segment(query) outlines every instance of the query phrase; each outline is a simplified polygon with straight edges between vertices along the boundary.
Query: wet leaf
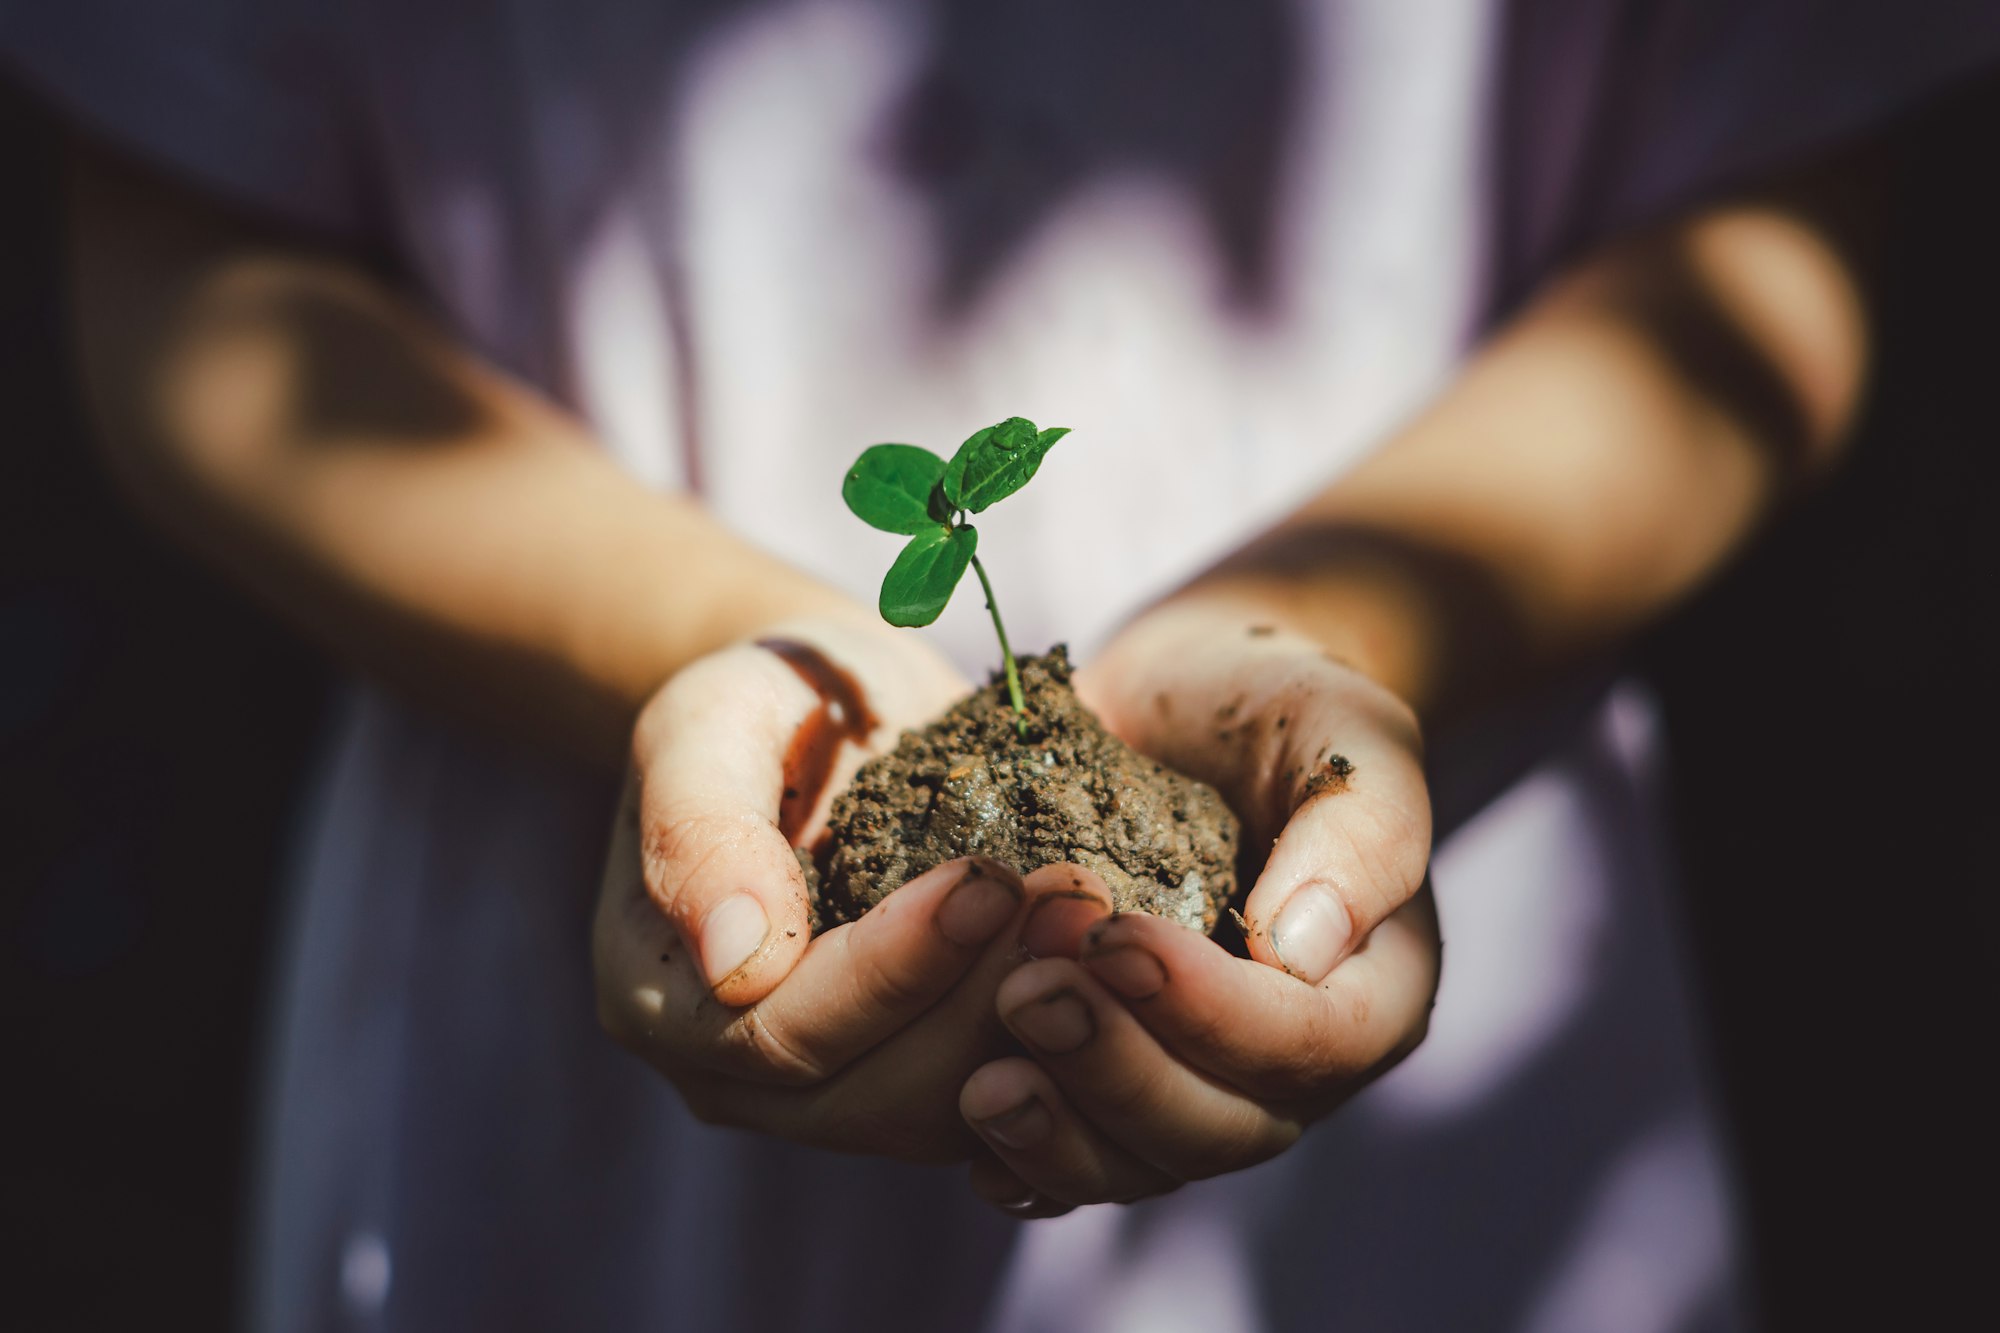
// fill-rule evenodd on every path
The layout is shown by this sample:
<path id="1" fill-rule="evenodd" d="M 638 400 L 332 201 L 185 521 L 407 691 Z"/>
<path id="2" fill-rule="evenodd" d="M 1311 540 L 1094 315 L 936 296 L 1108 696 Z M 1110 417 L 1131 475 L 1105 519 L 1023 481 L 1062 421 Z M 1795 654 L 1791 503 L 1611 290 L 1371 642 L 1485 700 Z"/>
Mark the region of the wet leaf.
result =
<path id="1" fill-rule="evenodd" d="M 1035 474 L 1051 446 L 1069 432 L 1067 428 L 1054 428 L 1038 432 L 1032 422 L 1015 416 L 973 434 L 961 446 L 944 471 L 942 493 L 953 506 L 976 513 L 1024 487 Z"/>
<path id="2" fill-rule="evenodd" d="M 977 546 L 977 532 L 972 526 L 951 528 L 935 524 L 912 537 L 886 575 L 880 591 L 879 608 L 884 620 L 899 627 L 917 627 L 932 624 L 941 613 L 963 575 Z"/>

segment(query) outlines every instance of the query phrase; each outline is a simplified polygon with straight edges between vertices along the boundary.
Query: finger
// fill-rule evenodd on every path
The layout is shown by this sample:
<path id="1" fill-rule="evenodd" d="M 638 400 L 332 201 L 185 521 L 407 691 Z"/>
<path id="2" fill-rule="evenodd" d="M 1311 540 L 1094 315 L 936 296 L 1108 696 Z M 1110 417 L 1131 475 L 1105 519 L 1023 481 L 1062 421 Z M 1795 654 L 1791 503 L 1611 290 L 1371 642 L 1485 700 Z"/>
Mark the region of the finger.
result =
<path id="1" fill-rule="evenodd" d="M 751 1076 L 775 1072 L 782 1083 L 820 1083 L 921 1016 L 963 977 L 987 943 L 1015 922 L 1026 900 L 1022 883 L 1009 868 L 985 858 L 960 858 L 909 881 L 854 922 L 831 930 L 814 941 L 793 971 L 769 995 L 720 1030 L 710 1058 Z"/>
<path id="2" fill-rule="evenodd" d="M 1427 872 L 1431 834 L 1430 808 L 1413 729 L 1401 704 L 1384 694 L 1363 698 L 1360 711 L 1378 710 L 1382 716 L 1357 719 L 1354 699 L 1345 697 L 1337 708 L 1320 700 L 1301 700 L 1286 754 L 1295 755 L 1274 780 L 1279 798 L 1289 801 L 1291 811 L 1244 905 L 1250 955 L 1313 985 L 1324 979 L 1385 919 L 1415 896 Z"/>
<path id="3" fill-rule="evenodd" d="M 702 976 L 719 1001 L 738 1008 L 764 996 L 794 966 L 809 942 L 808 900 L 803 872 L 776 822 L 784 787 L 783 756 L 796 731 L 819 702 L 811 690 L 777 656 L 751 645 L 711 655 L 683 670 L 652 702 L 638 729 L 635 750 L 640 768 L 639 834 L 645 883 L 652 899 L 693 949 Z"/>
<path id="4" fill-rule="evenodd" d="M 1113 906 L 1110 892 L 1099 875 L 1073 863 L 1053 863 L 1030 872 L 1024 884 L 1035 904 L 1021 934 L 1021 946 L 1030 958 L 1077 957 L 1086 931 L 1109 916 Z"/>
<path id="5" fill-rule="evenodd" d="M 1353 1087 L 1415 1047 L 1425 1033 L 1438 978 L 1434 912 L 1427 892 L 1383 922 L 1358 949 L 1316 987 L 1276 969 L 1231 955 L 1212 942 L 1168 922 L 1136 913 L 1118 915 L 1090 932 L 1081 963 L 1095 979 L 1126 1002 L 1130 1015 L 1180 1059 L 1260 1099 L 1285 1104 L 1304 1103 L 1321 1113 Z"/>
<path id="6" fill-rule="evenodd" d="M 1431 827 L 1417 719 L 1401 701 L 1299 636 L 1248 625 L 1242 634 L 1189 633 L 1163 623 L 1164 646 L 1125 645 L 1118 657 L 1079 674 L 1077 688 L 1133 746 L 1217 787 L 1244 821 L 1245 838 L 1252 846 L 1275 836 L 1269 857 L 1244 906 L 1251 955 L 1311 982 L 1318 982 L 1382 920 L 1415 894 L 1427 866 Z"/>
<path id="7" fill-rule="evenodd" d="M 1172 1190 L 1179 1183 L 1108 1139 L 1073 1110 L 1048 1074 L 1030 1060 L 1012 1056 L 983 1066 L 965 1082 L 958 1108 L 989 1150 L 1019 1179 L 1040 1195 L 1061 1204 L 1133 1201 Z"/>
<path id="8" fill-rule="evenodd" d="M 1008 1028 L 1020 1038 L 1076 1111 L 1112 1141 L 1177 1181 L 1200 1179 L 1247 1167 L 1276 1155 L 1296 1142 L 1302 1123 L 1212 1079 L 1173 1055 L 1080 965 L 1065 959 L 1027 964 L 1002 983 L 997 1001 Z M 1236 1015 L 1237 1021 L 1256 1021 L 1254 1015 Z"/>
<path id="9" fill-rule="evenodd" d="M 759 1082 L 796 1085 L 821 1082 L 915 1020 L 950 990 L 977 960 L 984 945 L 1019 922 L 1026 894 L 1011 869 L 983 858 L 964 858 L 944 864 L 907 883 L 862 917 L 815 938 L 798 964 L 765 999 L 739 1010 L 715 1002 L 692 959 L 674 959 L 664 920 L 644 895 L 637 898 L 636 919 L 599 932 L 600 976 L 625 978 L 626 1002 L 653 1010 L 647 1041 L 655 1058 Z"/>
<path id="10" fill-rule="evenodd" d="M 982 950 L 968 972 L 937 1004 L 824 1083 L 801 1088 L 781 1088 L 707 1074 L 691 1078 L 684 1064 L 669 1070 L 698 1114 L 714 1123 L 754 1129 L 823 1148 L 932 1163 L 965 1160 L 982 1146 L 958 1113 L 959 1092 L 976 1068 L 1014 1047 L 994 1005 L 1000 984 L 1022 961 L 1021 935 L 1028 912 L 1024 912 Z M 1067 886 L 1065 882 L 1030 876 L 1045 897 Z M 907 885 L 884 901 L 891 905 L 909 890 Z M 1028 890 L 1030 911 L 1037 901 L 1032 888 Z"/>
<path id="11" fill-rule="evenodd" d="M 1015 1047 L 994 1004 L 1000 987 L 1026 956 L 1030 930 L 1052 931 L 1051 913 L 1063 932 L 1073 931 L 1079 944 L 1082 930 L 1110 914 L 1109 892 L 1093 874 L 1070 875 L 1071 867 L 1046 867 L 1027 876 L 1023 884 L 1027 907 L 980 955 L 970 972 L 931 1010 L 817 1091 L 806 1114 L 820 1122 L 856 1126 L 871 1144 L 866 1150 L 909 1158 L 915 1154 L 907 1145 L 918 1145 L 934 1159 L 940 1149 L 956 1160 L 980 1148 L 958 1111 L 959 1092 L 980 1065 Z"/>
<path id="12" fill-rule="evenodd" d="M 1059 1216 L 1072 1211 L 1074 1207 L 1045 1198 L 1017 1176 L 994 1156 L 980 1156 L 972 1161 L 968 1174 L 969 1183 L 975 1194 L 1010 1217 L 1027 1220 Z"/>

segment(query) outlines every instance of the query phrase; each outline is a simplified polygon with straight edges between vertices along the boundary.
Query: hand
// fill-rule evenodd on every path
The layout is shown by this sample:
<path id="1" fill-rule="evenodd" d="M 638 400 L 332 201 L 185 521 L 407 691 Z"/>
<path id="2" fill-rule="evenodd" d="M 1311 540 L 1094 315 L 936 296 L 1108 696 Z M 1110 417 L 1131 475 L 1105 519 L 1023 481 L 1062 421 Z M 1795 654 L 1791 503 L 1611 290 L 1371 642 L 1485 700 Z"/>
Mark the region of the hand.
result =
<path id="1" fill-rule="evenodd" d="M 1078 678 L 1078 690 L 1112 729 L 1144 752 L 1216 785 L 1245 821 L 1245 845 L 1273 847 L 1246 903 L 1250 960 L 1182 927 L 1135 912 L 1081 925 L 1056 953 L 1011 972 L 995 997 L 1001 1018 L 1033 1058 L 1004 1058 L 979 1068 L 961 1091 L 960 1108 L 994 1155 L 973 1167 L 974 1190 L 1017 1216 L 1049 1216 L 1081 1203 L 1134 1200 L 1266 1160 L 1421 1042 L 1438 976 L 1439 940 L 1425 880 L 1431 824 L 1415 717 L 1399 700 L 1307 639 L 1213 607 L 1166 607 L 1141 618 Z"/>
<path id="2" fill-rule="evenodd" d="M 698 1118 L 832 1148 L 929 1161 L 961 1159 L 979 1148 L 956 1111 L 957 1092 L 973 1069 L 1007 1046 L 993 1007 L 997 987 L 1019 957 L 1028 901 L 1069 883 L 1046 872 L 1023 883 L 1012 869 L 984 860 L 957 860 L 917 878 L 861 919 L 811 939 L 804 879 L 792 848 L 822 831 L 830 798 L 867 756 L 894 744 L 904 726 L 924 723 L 964 691 L 964 682 L 914 636 L 889 631 L 858 621 L 798 622 L 696 662 L 659 690 L 635 727 L 634 764 L 614 833 L 593 935 L 599 1011 L 606 1030 L 672 1080 Z M 792 664 L 816 656 L 854 683 L 841 712 L 862 743 L 840 745 L 823 792 L 802 791 L 798 734 L 827 706 Z"/>

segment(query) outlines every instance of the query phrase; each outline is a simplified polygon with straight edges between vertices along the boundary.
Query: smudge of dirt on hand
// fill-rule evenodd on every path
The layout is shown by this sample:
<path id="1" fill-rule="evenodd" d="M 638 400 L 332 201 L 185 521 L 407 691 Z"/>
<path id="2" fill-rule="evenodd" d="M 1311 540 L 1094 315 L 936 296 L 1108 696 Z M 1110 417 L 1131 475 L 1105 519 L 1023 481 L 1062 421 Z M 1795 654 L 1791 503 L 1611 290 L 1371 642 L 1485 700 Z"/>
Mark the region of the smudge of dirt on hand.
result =
<path id="1" fill-rule="evenodd" d="M 1300 805 L 1320 795 L 1345 791 L 1355 770 L 1350 761 L 1340 754 L 1330 754 L 1312 773 L 1307 779 L 1300 797 Z"/>
<path id="2" fill-rule="evenodd" d="M 796 640 L 774 638 L 757 641 L 757 646 L 778 656 L 818 695 L 820 703 L 796 732 L 783 762 L 784 784 L 780 806 L 779 829 L 789 842 L 797 844 L 823 795 L 843 742 L 863 744 L 877 722 L 857 681 L 813 646 Z"/>

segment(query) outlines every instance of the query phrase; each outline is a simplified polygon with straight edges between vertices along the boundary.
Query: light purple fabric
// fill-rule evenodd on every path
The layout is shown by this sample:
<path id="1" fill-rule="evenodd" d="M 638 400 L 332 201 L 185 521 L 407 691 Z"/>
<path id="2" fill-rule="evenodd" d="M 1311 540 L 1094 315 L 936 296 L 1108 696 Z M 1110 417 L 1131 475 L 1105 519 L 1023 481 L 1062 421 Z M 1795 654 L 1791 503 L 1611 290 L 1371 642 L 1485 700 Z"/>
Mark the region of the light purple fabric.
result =
<path id="1" fill-rule="evenodd" d="M 855 447 L 882 438 L 948 446 L 975 424 L 1017 411 L 1076 428 L 1042 485 L 991 516 L 1017 640 L 1093 646 L 1109 624 L 1348 465 L 1444 381 L 1495 300 L 1609 231 L 1876 120 L 2000 50 L 1992 6 L 1582 0 L 1247 0 L 1211 6 L 1116 2 L 436 0 L 309 6 L 301 0 L 69 0 L 0 10 L 0 60 L 90 124 L 256 208 L 392 250 L 462 338 L 586 414 L 621 460 L 655 485 L 692 485 L 742 533 L 867 598 L 885 551 L 831 502 Z M 1431 1042 L 1283 1160 L 1152 1203 L 1015 1228 L 972 1201 L 956 1175 L 824 1155 L 696 1125 L 665 1086 L 597 1033 L 584 944 L 610 794 L 570 774 L 492 751 L 360 686 L 327 763 L 301 862 L 275 1027 L 250 1303 L 255 1328 L 1201 1330 L 1723 1330 L 1743 1323 L 1728 1191 L 1675 952 L 1669 870 L 1653 815 L 1651 709 L 1627 687 L 1440 850 L 1434 874 L 1451 950 Z M 984 667 L 986 631 L 973 607 L 950 612 L 936 633 L 970 670 Z"/>

